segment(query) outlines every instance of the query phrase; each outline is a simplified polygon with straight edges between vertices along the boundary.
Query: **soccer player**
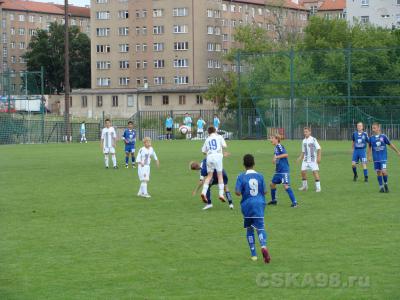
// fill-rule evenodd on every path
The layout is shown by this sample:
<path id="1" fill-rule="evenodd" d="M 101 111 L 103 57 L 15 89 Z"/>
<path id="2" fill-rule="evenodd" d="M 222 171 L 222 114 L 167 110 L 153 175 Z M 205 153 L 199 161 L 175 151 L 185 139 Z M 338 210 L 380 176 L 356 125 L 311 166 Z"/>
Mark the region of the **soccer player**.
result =
<path id="1" fill-rule="evenodd" d="M 200 116 L 197 122 L 197 137 L 201 139 L 202 137 L 203 139 L 204 127 L 206 124 L 206 123 L 201 116 Z"/>
<path id="2" fill-rule="evenodd" d="M 219 193 L 219 199 L 225 203 L 224 191 L 223 170 L 223 155 L 224 157 L 223 149 L 227 147 L 227 145 L 223 137 L 217 134 L 215 127 L 208 127 L 208 136 L 202 148 L 202 152 L 207 155 L 207 176 L 204 181 L 201 197 L 204 202 L 209 202 L 206 195 L 211 180 L 215 170 L 217 173 Z"/>
<path id="3" fill-rule="evenodd" d="M 87 143 L 86 134 L 86 127 L 85 122 L 84 120 L 81 124 L 80 128 L 80 132 L 81 136 L 80 143 L 84 143 L 83 142 Z"/>
<path id="4" fill-rule="evenodd" d="M 207 168 L 207 163 L 206 159 L 202 159 L 204 160 L 200 164 L 197 162 L 193 162 L 190 164 L 191 170 L 199 170 L 200 172 L 200 180 L 198 184 L 192 194 L 194 197 L 202 185 L 204 184 L 204 178 L 208 175 Z M 223 176 L 225 194 L 229 204 L 229 208 L 232 209 L 234 208 L 233 204 L 233 200 L 230 192 L 228 186 L 228 178 L 227 174 L 224 169 L 222 170 Z M 209 186 L 206 195 L 208 201 L 206 205 L 203 209 L 204 211 L 213 207 L 211 199 L 211 191 Z M 210 186 L 218 184 L 218 178 L 216 170 L 215 172 L 214 170 L 213 175 L 210 184 Z"/>
<path id="5" fill-rule="evenodd" d="M 375 122 L 372 126 L 373 135 L 369 138 L 368 156 L 371 161 L 371 151 L 374 164 L 374 168 L 377 174 L 377 177 L 380 189 L 379 192 L 384 193 L 384 192 L 389 193 L 388 183 L 387 162 L 387 145 L 391 148 L 400 156 L 400 151 L 391 143 L 386 135 L 381 133 L 380 124 Z"/>
<path id="6" fill-rule="evenodd" d="M 281 139 L 280 135 L 274 135 L 270 137 L 271 143 L 275 146 L 274 153 L 273 162 L 276 166 L 276 171 L 273 177 L 270 185 L 271 189 L 271 200 L 268 205 L 277 205 L 276 194 L 276 184 L 283 184 L 284 188 L 288 194 L 291 201 L 292 202 L 291 207 L 297 207 L 298 205 L 295 197 L 293 191 L 290 186 L 290 177 L 289 170 L 288 154 L 284 146 L 280 144 Z"/>
<path id="7" fill-rule="evenodd" d="M 266 190 L 265 182 L 263 176 L 255 171 L 254 168 L 255 163 L 254 158 L 251 154 L 246 154 L 243 158 L 243 162 L 246 172 L 240 174 L 237 179 L 235 191 L 236 195 L 242 196 L 241 205 L 241 209 L 244 219 L 244 227 L 247 231 L 246 234 L 251 253 L 251 259 L 256 262 L 257 256 L 255 246 L 255 240 L 254 229 L 256 229 L 258 238 L 261 246 L 261 250 L 265 263 L 269 263 L 271 259 L 266 245 L 267 243 L 267 235 L 264 226 L 264 213 L 266 202 L 265 198 Z"/>
<path id="8" fill-rule="evenodd" d="M 143 139 L 144 146 L 139 150 L 136 160 L 137 165 L 138 163 L 138 173 L 139 179 L 141 183 L 139 191 L 137 195 L 141 197 L 149 198 L 152 197 L 148 194 L 147 187 L 150 177 L 150 169 L 151 157 L 153 157 L 156 162 L 158 168 L 159 166 L 159 161 L 154 150 L 151 145 L 151 140 L 148 136 Z"/>
<path id="9" fill-rule="evenodd" d="M 124 141 L 125 145 L 125 167 L 129 169 L 129 158 L 131 155 L 132 167 L 135 168 L 135 150 L 136 136 L 136 132 L 133 128 L 133 122 L 129 120 L 128 124 L 128 128 L 125 129 L 122 137 Z"/>
<path id="10" fill-rule="evenodd" d="M 173 121 L 173 117 L 172 119 L 171 115 L 168 115 L 165 121 L 166 132 L 166 136 L 167 140 L 171 140 L 172 138 Z"/>
<path id="11" fill-rule="evenodd" d="M 214 115 L 213 124 L 216 130 L 217 133 L 220 127 L 220 123 L 221 123 L 219 118 L 218 118 L 217 114 Z"/>
<path id="12" fill-rule="evenodd" d="M 305 191 L 308 189 L 307 176 L 307 170 L 311 170 L 315 179 L 316 192 L 321 192 L 320 178 L 319 173 L 319 166 L 318 166 L 321 161 L 321 148 L 316 138 L 311 136 L 311 129 L 308 127 L 304 127 L 304 135 L 305 137 L 302 143 L 302 152 L 300 156 L 297 160 L 298 161 L 302 160 L 301 174 L 302 178 L 302 187 L 298 189 L 301 191 Z"/>
<path id="13" fill-rule="evenodd" d="M 191 139 L 192 123 L 193 122 L 192 119 L 186 111 L 184 119 L 184 124 L 188 129 L 188 131 L 186 137 L 187 139 Z"/>
<path id="14" fill-rule="evenodd" d="M 368 182 L 367 156 L 366 149 L 369 142 L 368 134 L 364 130 L 362 122 L 357 122 L 357 130 L 352 135 L 352 147 L 353 151 L 352 164 L 353 175 L 354 173 L 353 181 L 357 181 L 358 176 L 356 164 L 360 161 L 363 167 L 364 177 L 364 182 Z"/>
<path id="15" fill-rule="evenodd" d="M 117 163 L 115 151 L 116 141 L 116 133 L 115 129 L 111 125 L 111 120 L 106 118 L 105 123 L 105 128 L 103 128 L 101 136 L 101 148 L 103 151 L 104 155 L 105 165 L 108 170 L 109 166 L 109 155 L 110 153 L 112 157 L 113 167 L 115 169 L 117 169 Z"/>

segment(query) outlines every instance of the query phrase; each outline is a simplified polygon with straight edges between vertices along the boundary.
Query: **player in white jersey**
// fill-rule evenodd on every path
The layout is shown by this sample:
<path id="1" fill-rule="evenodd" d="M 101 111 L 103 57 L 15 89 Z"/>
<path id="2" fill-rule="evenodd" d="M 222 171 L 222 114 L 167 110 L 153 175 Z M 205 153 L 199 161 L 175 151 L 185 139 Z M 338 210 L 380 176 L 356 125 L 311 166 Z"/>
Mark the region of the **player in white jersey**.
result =
<path id="1" fill-rule="evenodd" d="M 223 170 L 223 155 L 224 157 L 223 149 L 227 147 L 227 145 L 223 137 L 217 134 L 215 127 L 208 127 L 208 133 L 209 135 L 204 144 L 202 148 L 202 152 L 207 156 L 207 172 L 208 174 L 204 181 L 201 197 L 205 203 L 208 201 L 206 194 L 211 180 L 215 169 L 217 171 L 219 194 L 219 199 L 225 203 L 224 191 Z"/>
<path id="2" fill-rule="evenodd" d="M 321 190 L 319 171 L 319 166 L 318 166 L 321 161 L 321 147 L 318 142 L 317 139 L 311 136 L 311 129 L 308 127 L 304 127 L 304 134 L 305 138 L 302 142 L 302 151 L 298 161 L 302 161 L 301 171 L 302 181 L 302 187 L 298 189 L 305 192 L 308 188 L 307 177 L 307 172 L 308 170 L 312 171 L 315 179 L 316 192 L 320 192 Z"/>
<path id="3" fill-rule="evenodd" d="M 144 146 L 139 151 L 136 158 L 136 162 L 138 166 L 138 171 L 139 179 L 141 182 L 140 188 L 137 196 L 148 198 L 152 197 L 148 193 L 147 189 L 147 185 L 149 181 L 150 177 L 150 169 L 151 157 L 153 157 L 156 162 L 158 168 L 159 166 L 159 161 L 154 150 L 151 145 L 151 140 L 148 136 L 143 139 Z"/>
<path id="4" fill-rule="evenodd" d="M 117 162 L 115 153 L 116 139 L 116 133 L 115 129 L 111 126 L 111 122 L 110 119 L 106 119 L 105 122 L 105 128 L 103 128 L 101 136 L 101 148 L 104 154 L 105 165 L 108 170 L 109 166 L 109 154 L 111 154 L 114 169 L 117 169 Z"/>

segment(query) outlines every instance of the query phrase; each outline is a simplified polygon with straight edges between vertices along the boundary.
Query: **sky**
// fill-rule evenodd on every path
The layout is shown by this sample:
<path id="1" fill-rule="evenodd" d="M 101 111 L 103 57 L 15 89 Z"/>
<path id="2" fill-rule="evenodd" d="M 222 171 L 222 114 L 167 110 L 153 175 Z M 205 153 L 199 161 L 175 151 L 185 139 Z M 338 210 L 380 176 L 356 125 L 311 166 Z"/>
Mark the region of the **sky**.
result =
<path id="1" fill-rule="evenodd" d="M 71 4 L 75 5 L 80 6 L 90 5 L 90 0 L 68 0 L 68 3 Z M 42 2 L 51 2 L 59 4 L 64 4 L 64 0 L 33 0 L 31 1 Z"/>

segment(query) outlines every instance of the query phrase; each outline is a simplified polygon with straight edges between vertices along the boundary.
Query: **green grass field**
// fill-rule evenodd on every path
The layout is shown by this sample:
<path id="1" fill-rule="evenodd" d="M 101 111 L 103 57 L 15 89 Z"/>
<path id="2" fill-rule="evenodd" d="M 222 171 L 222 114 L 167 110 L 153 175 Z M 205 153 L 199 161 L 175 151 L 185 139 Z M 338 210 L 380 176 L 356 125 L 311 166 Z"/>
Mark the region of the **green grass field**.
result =
<path id="1" fill-rule="evenodd" d="M 370 163 L 370 183 L 352 182 L 350 142 L 321 142 L 323 153 L 321 168 L 322 193 L 318 194 L 312 189 L 304 193 L 296 191 L 301 182 L 299 168 L 294 161 L 300 150 L 299 142 L 284 142 L 289 152 L 292 170 L 292 183 L 300 205 L 299 209 L 291 209 L 289 200 L 282 187 L 278 188 L 279 205 L 266 210 L 267 241 L 273 261 L 268 265 L 263 264 L 258 247 L 259 260 L 252 263 L 245 236 L 238 197 L 234 197 L 235 209 L 230 211 L 227 205 L 215 200 L 213 210 L 201 211 L 203 205 L 198 197 L 192 197 L 191 192 L 198 180 L 198 173 L 188 170 L 188 161 L 203 158 L 200 152 L 201 142 L 164 141 L 153 143 L 161 163 L 160 170 L 153 164 L 149 191 L 152 195 L 151 200 L 136 197 L 139 185 L 136 169 L 104 170 L 101 150 L 98 143 L 0 146 L 0 299 L 270 299 L 400 299 L 400 260 L 398 255 L 400 246 L 400 159 L 390 151 L 389 166 L 390 194 L 379 194 L 377 182 Z M 230 178 L 229 187 L 233 190 L 236 176 L 242 170 L 241 160 L 244 153 L 255 154 L 257 168 L 269 182 L 273 172 L 272 158 L 273 146 L 267 141 L 229 141 L 229 151 L 233 154 L 223 162 Z M 118 164 L 123 165 L 123 146 L 118 144 Z"/>

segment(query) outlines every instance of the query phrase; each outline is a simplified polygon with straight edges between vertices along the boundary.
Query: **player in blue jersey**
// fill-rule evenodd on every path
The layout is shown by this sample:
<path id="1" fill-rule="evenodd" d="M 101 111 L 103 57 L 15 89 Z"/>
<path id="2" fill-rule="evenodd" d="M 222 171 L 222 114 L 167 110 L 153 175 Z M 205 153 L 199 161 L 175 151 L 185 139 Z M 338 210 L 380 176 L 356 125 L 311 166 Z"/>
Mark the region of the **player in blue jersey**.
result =
<path id="1" fill-rule="evenodd" d="M 171 115 L 168 115 L 165 121 L 166 133 L 166 138 L 167 140 L 171 140 L 172 138 L 173 122 L 173 117 L 172 119 Z"/>
<path id="2" fill-rule="evenodd" d="M 357 122 L 357 130 L 352 135 L 352 146 L 353 150 L 352 165 L 353 175 L 354 173 L 353 181 L 357 181 L 358 176 L 356 164 L 360 161 L 363 167 L 364 177 L 364 182 L 368 182 L 367 156 L 367 144 L 369 143 L 369 139 L 368 134 L 364 131 L 362 122 Z"/>
<path id="3" fill-rule="evenodd" d="M 293 191 L 290 186 L 290 171 L 288 159 L 288 154 L 284 146 L 280 144 L 281 139 L 280 135 L 274 135 L 270 137 L 271 143 L 275 146 L 274 151 L 273 164 L 277 165 L 276 166 L 276 170 L 270 185 L 271 189 L 271 200 L 268 205 L 277 205 L 276 194 L 276 184 L 283 184 L 284 188 L 288 194 L 291 201 L 292 202 L 291 207 L 297 207 L 298 205 L 295 197 Z"/>
<path id="4" fill-rule="evenodd" d="M 253 261 L 257 260 L 257 256 L 255 248 L 255 240 L 254 229 L 256 229 L 258 238 L 261 246 L 261 250 L 265 263 L 269 263 L 271 259 L 266 245 L 267 243 L 267 236 L 264 225 L 264 213 L 266 204 L 265 195 L 267 193 L 264 178 L 261 174 L 257 173 L 254 169 L 255 162 L 254 161 L 254 157 L 250 154 L 246 154 L 243 158 L 243 162 L 246 172 L 240 174 L 237 179 L 235 191 L 236 195 L 242 196 L 241 205 L 241 209 L 244 219 L 244 227 L 247 231 L 246 234 L 251 253 L 251 258 Z"/>
<path id="5" fill-rule="evenodd" d="M 197 138 L 202 139 L 203 137 L 204 131 L 204 127 L 206 124 L 206 123 L 201 116 L 200 116 L 197 122 Z"/>
<path id="6" fill-rule="evenodd" d="M 221 125 L 220 119 L 219 119 L 217 114 L 214 115 L 213 124 L 216 129 L 216 131 L 217 133 L 220 127 L 220 123 Z"/>
<path id="7" fill-rule="evenodd" d="M 384 192 L 389 193 L 388 184 L 387 161 L 387 145 L 391 148 L 400 156 L 400 152 L 389 140 L 387 136 L 381 133 L 380 124 L 376 122 L 372 124 L 372 129 L 373 135 L 369 139 L 368 157 L 371 162 L 371 151 L 374 164 L 374 168 L 377 174 L 377 177 L 380 189 L 379 192 L 384 193 Z"/>
<path id="8" fill-rule="evenodd" d="M 122 137 L 124 141 L 125 145 L 125 155 L 126 153 L 125 160 L 125 167 L 128 168 L 129 166 L 129 158 L 131 155 L 132 167 L 135 168 L 135 150 L 136 136 L 136 132 L 133 128 L 133 122 L 129 120 L 128 124 L 128 128 L 125 129 Z"/>
<path id="9" fill-rule="evenodd" d="M 207 159 L 203 159 L 203 160 L 200 164 L 197 162 L 191 162 L 190 165 L 191 170 L 196 170 L 200 171 L 200 180 L 198 184 L 192 194 L 194 197 L 198 191 L 204 184 L 204 179 L 208 176 L 207 167 Z M 211 199 L 211 191 L 210 189 L 212 185 L 218 185 L 218 175 L 215 169 L 206 194 L 207 198 L 206 205 L 203 209 L 204 211 L 213 207 Z M 232 209 L 234 208 L 233 201 L 231 194 L 228 187 L 228 177 L 226 172 L 224 169 L 222 170 L 224 185 L 224 189 L 227 200 L 228 200 L 229 208 Z"/>
<path id="10" fill-rule="evenodd" d="M 83 142 L 87 143 L 86 134 L 86 126 L 85 121 L 82 121 L 81 125 L 80 126 L 80 132 L 81 136 L 80 143 L 84 143 Z"/>

